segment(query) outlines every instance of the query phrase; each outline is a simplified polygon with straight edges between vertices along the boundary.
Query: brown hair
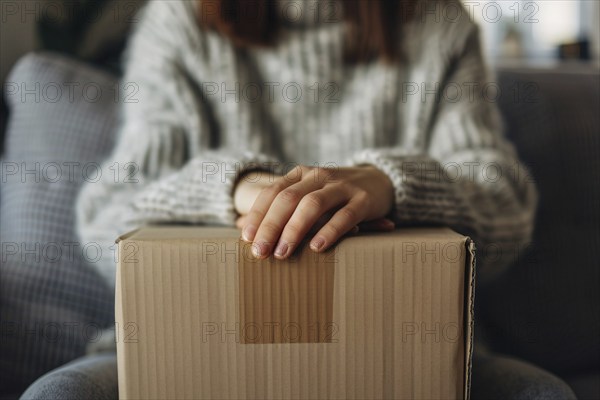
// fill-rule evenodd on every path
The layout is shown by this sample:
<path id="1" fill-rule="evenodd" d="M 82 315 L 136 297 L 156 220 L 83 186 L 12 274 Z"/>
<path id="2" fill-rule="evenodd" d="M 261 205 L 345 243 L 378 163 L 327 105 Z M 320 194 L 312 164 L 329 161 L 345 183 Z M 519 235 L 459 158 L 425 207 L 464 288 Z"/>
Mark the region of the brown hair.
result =
<path id="1" fill-rule="evenodd" d="M 416 0 L 343 0 L 343 19 L 349 26 L 345 40 L 345 57 L 348 62 L 361 62 L 381 58 L 387 61 L 397 61 L 401 58 L 399 42 L 399 27 L 405 22 L 414 17 Z M 201 0 L 199 15 L 200 26 L 205 29 L 210 29 L 228 38 L 238 47 L 255 46 L 272 46 L 277 40 L 279 31 L 284 21 L 284 15 L 277 10 L 276 0 Z M 336 16 L 330 12 L 329 16 L 332 23 Z M 314 10 L 303 10 L 300 12 L 317 12 Z"/>

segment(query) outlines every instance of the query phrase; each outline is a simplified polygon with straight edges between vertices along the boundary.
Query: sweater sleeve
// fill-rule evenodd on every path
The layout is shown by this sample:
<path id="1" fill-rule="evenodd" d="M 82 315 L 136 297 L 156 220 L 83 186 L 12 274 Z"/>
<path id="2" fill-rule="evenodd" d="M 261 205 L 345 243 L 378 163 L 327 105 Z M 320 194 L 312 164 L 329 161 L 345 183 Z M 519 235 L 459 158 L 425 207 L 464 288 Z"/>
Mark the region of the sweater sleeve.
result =
<path id="1" fill-rule="evenodd" d="M 472 25 L 472 29 L 439 86 L 440 93 L 425 129 L 419 133 L 425 138 L 424 151 L 412 152 L 397 148 L 364 150 L 353 156 L 352 164 L 372 164 L 388 175 L 395 187 L 395 203 L 393 217 L 398 225 L 445 225 L 473 238 L 478 248 L 478 275 L 483 284 L 501 273 L 530 241 L 537 199 L 535 187 L 526 168 L 520 163 L 513 147 L 503 136 L 501 117 L 495 104 L 487 98 L 481 89 L 489 82 L 481 51 L 477 26 Z M 463 88 L 467 85 L 476 88 L 471 92 L 464 91 L 460 97 L 451 89 L 458 84 Z M 426 107 L 423 102 L 418 107 Z"/>
<path id="2" fill-rule="evenodd" d="M 127 51 L 126 71 L 121 87 L 133 89 L 121 101 L 122 121 L 115 147 L 112 153 L 102 165 L 97 176 L 91 177 L 81 190 L 77 203 L 77 226 L 80 239 L 87 244 L 92 243 L 103 252 L 95 261 L 99 271 L 110 284 L 114 284 L 115 262 L 114 241 L 119 235 L 148 223 L 179 222 L 218 225 L 233 225 L 236 217 L 232 197 L 233 187 L 239 176 L 249 169 L 261 168 L 265 169 L 276 168 L 276 161 L 262 154 L 209 149 L 210 128 L 202 96 L 195 92 L 182 67 L 178 50 L 185 39 L 185 32 L 178 32 L 184 18 L 190 18 L 189 11 L 182 6 L 185 2 L 153 1 L 143 10 Z M 194 157 L 188 156 L 193 149 Z"/>

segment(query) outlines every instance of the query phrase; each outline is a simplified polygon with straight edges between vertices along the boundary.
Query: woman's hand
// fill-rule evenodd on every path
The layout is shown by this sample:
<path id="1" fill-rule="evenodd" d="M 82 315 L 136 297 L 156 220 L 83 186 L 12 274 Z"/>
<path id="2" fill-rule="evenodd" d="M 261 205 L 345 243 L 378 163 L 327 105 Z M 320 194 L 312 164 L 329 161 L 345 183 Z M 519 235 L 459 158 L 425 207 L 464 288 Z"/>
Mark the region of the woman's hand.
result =
<path id="1" fill-rule="evenodd" d="M 344 168 L 325 168 L 298 166 L 283 177 L 276 177 L 267 174 L 252 185 L 244 177 L 238 184 L 234 198 L 236 208 L 243 216 L 237 225 L 243 225 L 242 236 L 244 240 L 253 242 L 253 254 L 259 258 L 266 258 L 273 252 L 276 258 L 286 259 L 312 228 L 320 222 L 322 226 L 311 240 L 310 249 L 319 252 L 327 249 L 346 233 L 356 230 L 356 226 L 363 223 L 366 229 L 387 230 L 393 229 L 393 223 L 383 218 L 392 210 L 394 196 L 392 183 L 384 173 L 372 166 L 364 166 Z M 253 194 L 257 197 L 247 214 L 243 212 L 247 206 L 241 198 L 252 198 Z"/>

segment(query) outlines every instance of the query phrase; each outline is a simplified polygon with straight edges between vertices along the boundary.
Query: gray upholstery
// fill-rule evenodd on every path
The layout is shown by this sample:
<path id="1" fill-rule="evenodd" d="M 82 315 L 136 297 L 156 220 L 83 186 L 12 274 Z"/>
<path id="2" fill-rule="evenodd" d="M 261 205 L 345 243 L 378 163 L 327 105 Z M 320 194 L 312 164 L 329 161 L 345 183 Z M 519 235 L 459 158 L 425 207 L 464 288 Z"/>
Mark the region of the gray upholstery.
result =
<path id="1" fill-rule="evenodd" d="M 88 261 L 94 260 L 93 245 L 87 247 L 89 252 L 87 256 L 82 251 L 84 244 L 78 243 L 74 228 L 74 201 L 86 171 L 91 175 L 94 171 L 93 162 L 99 162 L 111 148 L 116 122 L 113 77 L 86 66 L 52 54 L 29 54 L 17 64 L 6 81 L 5 94 L 11 115 L 3 162 L 0 209 L 0 235 L 2 239 L 2 256 L 0 267 L 0 322 L 2 329 L 0 368 L 3 392 L 23 390 L 38 376 L 83 354 L 87 341 L 96 340 L 99 328 L 107 326 L 113 318 L 113 296 Z M 76 88 L 71 99 L 67 84 Z M 101 95 L 96 99 L 95 90 L 101 88 Z M 87 92 L 84 96 L 83 89 L 87 83 Z"/>
<path id="2" fill-rule="evenodd" d="M 487 336 L 495 349 L 522 357 L 559 374 L 600 369 L 600 116 L 600 80 L 598 69 L 581 71 L 563 70 L 505 70 L 500 73 L 499 82 L 506 95 L 501 98 L 500 105 L 506 120 L 508 135 L 516 145 L 522 159 L 530 166 L 540 194 L 540 201 L 532 246 L 503 279 L 492 286 L 478 290 L 478 318 L 485 321 L 487 330 L 479 333 Z M 515 88 L 521 88 L 521 96 L 514 98 Z"/>

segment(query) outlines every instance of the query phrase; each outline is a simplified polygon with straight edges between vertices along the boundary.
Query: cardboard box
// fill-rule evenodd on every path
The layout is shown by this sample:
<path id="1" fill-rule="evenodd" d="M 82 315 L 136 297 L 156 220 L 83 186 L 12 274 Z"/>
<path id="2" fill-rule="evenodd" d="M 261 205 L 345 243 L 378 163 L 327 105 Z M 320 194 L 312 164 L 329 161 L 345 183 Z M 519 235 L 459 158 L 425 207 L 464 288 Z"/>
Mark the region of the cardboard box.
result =
<path id="1" fill-rule="evenodd" d="M 236 229 L 162 226 L 142 228 L 118 239 L 119 259 L 116 286 L 116 303 L 119 392 L 122 399 L 314 398 L 374 398 L 405 399 L 468 398 L 470 382 L 474 280 L 474 246 L 470 239 L 446 229 L 427 228 L 398 230 L 394 232 L 357 235 L 343 239 L 333 250 L 317 255 L 305 246 L 289 261 L 270 259 L 259 261 L 251 256 L 250 245 L 240 240 L 240 233 Z"/>

